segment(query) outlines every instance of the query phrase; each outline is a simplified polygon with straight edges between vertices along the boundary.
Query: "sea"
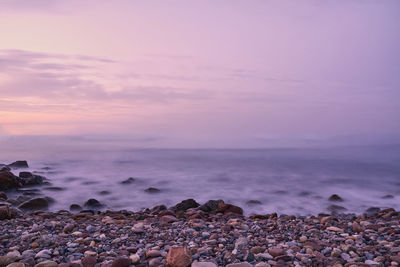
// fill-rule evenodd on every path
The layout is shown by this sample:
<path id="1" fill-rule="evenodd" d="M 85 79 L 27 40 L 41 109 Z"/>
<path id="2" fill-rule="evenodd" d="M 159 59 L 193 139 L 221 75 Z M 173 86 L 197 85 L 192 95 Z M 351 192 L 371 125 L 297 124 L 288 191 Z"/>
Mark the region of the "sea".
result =
<path id="1" fill-rule="evenodd" d="M 330 213 L 333 204 L 340 207 L 341 212 L 359 214 L 372 207 L 400 209 L 400 145 L 341 146 L 317 148 L 213 149 L 167 149 L 131 147 L 129 142 L 105 145 L 100 142 L 68 142 L 59 144 L 43 139 L 39 141 L 13 141 L 2 143 L 0 163 L 7 164 L 17 160 L 28 160 L 29 170 L 50 179 L 51 185 L 38 187 L 43 195 L 53 198 L 55 202 L 50 206 L 50 210 L 68 209 L 71 204 L 83 205 L 89 198 L 95 198 L 103 204 L 105 209 L 137 211 L 159 205 L 172 206 L 185 199 L 192 198 L 201 204 L 212 199 L 221 199 L 228 203 L 242 207 L 246 215 L 274 213 L 293 215 L 315 215 L 321 213 Z M 328 197 L 336 193 L 343 201 L 333 203 Z M 148 192 L 147 188 L 157 188 L 159 192 Z M 16 175 L 21 170 L 13 170 Z M 130 178 L 130 182 L 123 182 Z"/>

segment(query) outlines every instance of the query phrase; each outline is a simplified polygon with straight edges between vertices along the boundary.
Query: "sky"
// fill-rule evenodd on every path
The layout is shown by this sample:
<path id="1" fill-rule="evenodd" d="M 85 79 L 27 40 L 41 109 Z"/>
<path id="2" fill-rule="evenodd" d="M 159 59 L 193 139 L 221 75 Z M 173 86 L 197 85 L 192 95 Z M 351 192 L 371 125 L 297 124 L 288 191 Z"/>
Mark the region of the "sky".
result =
<path id="1" fill-rule="evenodd" d="M 297 140 L 325 140 L 351 136 L 367 136 L 371 138 L 400 137 L 400 30 L 400 2 L 396 0 L 380 1 L 359 0 L 319 1 L 267 1 L 251 0 L 189 1 L 67 0 L 1 0 L 0 5 L 0 136 L 86 136 L 131 138 L 151 142 L 155 145 L 175 147 L 261 147 L 273 143 Z"/>

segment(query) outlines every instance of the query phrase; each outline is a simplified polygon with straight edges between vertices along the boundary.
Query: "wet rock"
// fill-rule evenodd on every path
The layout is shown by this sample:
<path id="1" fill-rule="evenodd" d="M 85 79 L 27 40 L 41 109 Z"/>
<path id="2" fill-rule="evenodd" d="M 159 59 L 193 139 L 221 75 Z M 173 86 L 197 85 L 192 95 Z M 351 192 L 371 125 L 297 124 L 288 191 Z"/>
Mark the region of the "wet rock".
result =
<path id="1" fill-rule="evenodd" d="M 82 209 L 82 207 L 80 205 L 76 204 L 71 204 L 69 208 L 71 212 L 72 211 L 81 211 Z"/>
<path id="2" fill-rule="evenodd" d="M 19 177 L 23 185 L 39 185 L 43 184 L 44 180 L 46 180 L 46 178 L 42 176 L 33 174 L 30 172 L 20 172 L 19 175 Z"/>
<path id="3" fill-rule="evenodd" d="M 12 173 L 10 171 L 4 170 L 5 171 L 0 171 L 0 190 L 8 190 L 14 188 L 20 187 L 21 185 L 21 184 L 16 176 Z"/>
<path id="4" fill-rule="evenodd" d="M 18 213 L 15 209 L 9 206 L 5 205 L 6 206 L 0 206 L 0 220 L 12 219 L 16 218 L 16 217 Z"/>
<path id="5" fill-rule="evenodd" d="M 124 185 L 128 184 L 131 184 L 136 181 L 135 180 L 133 177 L 129 177 L 129 178 L 125 180 L 120 182 L 120 184 L 126 184 Z"/>
<path id="6" fill-rule="evenodd" d="M 167 259 L 166 259 L 168 264 L 172 267 L 186 267 L 190 265 L 192 261 L 192 255 L 190 251 L 185 247 L 171 247 L 168 252 Z"/>
<path id="7" fill-rule="evenodd" d="M 200 206 L 194 199 L 186 199 L 172 207 L 172 210 L 176 212 L 181 211 L 185 211 L 191 208 L 196 208 Z"/>
<path id="8" fill-rule="evenodd" d="M 224 201 L 222 200 L 209 200 L 204 204 L 199 207 L 199 209 L 205 212 L 210 212 L 215 211 L 217 210 L 220 203 L 224 203 Z"/>
<path id="9" fill-rule="evenodd" d="M 22 203 L 19 207 L 20 209 L 25 210 L 32 210 L 30 211 L 39 210 L 44 210 L 48 209 L 49 203 L 48 199 L 46 198 L 35 198 Z"/>
<path id="10" fill-rule="evenodd" d="M 220 203 L 218 207 L 218 212 L 227 213 L 233 213 L 243 215 L 243 209 L 237 206 L 231 204 L 221 203 Z"/>
<path id="11" fill-rule="evenodd" d="M 148 193 L 157 193 L 161 192 L 161 190 L 157 188 L 151 187 L 148 188 L 144 190 L 144 191 Z"/>
<path id="12" fill-rule="evenodd" d="M 23 160 L 19 160 L 21 161 L 16 161 L 8 165 L 7 166 L 11 168 L 29 168 L 27 161 Z"/>
<path id="13" fill-rule="evenodd" d="M 35 265 L 34 267 L 56 267 L 59 265 L 56 262 L 48 260 L 41 262 Z"/>
<path id="14" fill-rule="evenodd" d="M 131 260 L 128 258 L 121 257 L 117 257 L 117 258 L 113 260 L 111 267 L 129 267 L 131 263 Z"/>
<path id="15" fill-rule="evenodd" d="M 345 207 L 337 205 L 332 205 L 328 206 L 327 210 L 331 212 L 332 214 L 336 214 L 341 213 L 347 210 Z"/>
<path id="16" fill-rule="evenodd" d="M 335 194 L 331 195 L 328 199 L 329 201 L 340 202 L 344 201 L 339 195 Z"/>
<path id="17" fill-rule="evenodd" d="M 370 217 L 375 216 L 380 212 L 380 208 L 378 207 L 371 207 L 367 209 L 364 213 L 368 216 Z"/>
<path id="18" fill-rule="evenodd" d="M 97 200 L 92 198 L 88 200 L 84 203 L 85 208 L 86 207 L 95 208 L 100 208 L 104 206 Z"/>
<path id="19" fill-rule="evenodd" d="M 0 191 L 0 200 L 6 200 L 9 198 L 7 196 L 4 192 Z"/>

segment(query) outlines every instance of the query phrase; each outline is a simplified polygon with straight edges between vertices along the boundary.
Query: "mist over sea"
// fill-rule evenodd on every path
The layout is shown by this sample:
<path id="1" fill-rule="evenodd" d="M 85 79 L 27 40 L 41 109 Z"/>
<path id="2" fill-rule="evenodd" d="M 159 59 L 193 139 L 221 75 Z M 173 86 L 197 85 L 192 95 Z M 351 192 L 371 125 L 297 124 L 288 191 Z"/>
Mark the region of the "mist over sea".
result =
<path id="1" fill-rule="evenodd" d="M 371 207 L 391 207 L 400 210 L 400 145 L 341 146 L 318 148 L 224 149 L 170 149 L 140 148 L 133 146 L 125 139 L 118 142 L 79 140 L 48 140 L 40 139 L 3 139 L 0 163 L 10 163 L 16 160 L 27 160 L 31 170 L 48 178 L 54 187 L 61 187 L 61 191 L 47 190 L 45 186 L 39 187 L 43 194 L 55 198 L 55 203 L 49 208 L 53 210 L 66 209 L 73 203 L 81 205 L 90 198 L 95 198 L 111 209 L 125 209 L 137 211 L 143 208 L 163 204 L 171 206 L 187 198 L 193 198 L 200 203 L 213 199 L 222 199 L 226 202 L 242 206 L 246 214 L 277 212 L 281 214 L 305 215 L 323 213 L 329 213 L 329 206 L 338 205 L 344 208 L 343 212 L 360 213 Z M 343 198 L 344 202 L 332 202 L 327 199 L 334 193 Z M 157 193 L 149 193 L 144 190 L 150 187 L 161 190 Z M 130 177 L 134 178 L 132 183 L 120 183 Z M 17 176 L 19 170 L 13 170 Z"/>

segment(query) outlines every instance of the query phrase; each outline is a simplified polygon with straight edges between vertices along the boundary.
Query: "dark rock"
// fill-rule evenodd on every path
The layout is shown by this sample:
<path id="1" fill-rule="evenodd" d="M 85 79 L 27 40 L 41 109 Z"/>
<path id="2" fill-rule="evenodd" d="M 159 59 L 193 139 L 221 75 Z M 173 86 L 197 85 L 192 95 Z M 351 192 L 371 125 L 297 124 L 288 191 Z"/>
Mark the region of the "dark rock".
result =
<path id="1" fill-rule="evenodd" d="M 29 167 L 27 161 L 23 160 L 24 161 L 16 161 L 8 165 L 8 167 L 13 168 L 27 168 Z"/>
<path id="2" fill-rule="evenodd" d="M 107 195 L 111 194 L 111 192 L 104 190 L 102 191 L 101 191 L 97 194 L 102 195 Z"/>
<path id="3" fill-rule="evenodd" d="M 20 172 L 18 176 L 21 178 L 29 178 L 33 176 L 33 175 L 32 173 L 27 171 L 22 171 L 24 172 Z"/>
<path id="4" fill-rule="evenodd" d="M 129 178 L 125 180 L 120 182 L 122 184 L 130 184 L 134 182 L 136 180 L 134 178 L 130 177 Z"/>
<path id="5" fill-rule="evenodd" d="M 144 190 L 144 191 L 148 193 L 159 193 L 160 191 L 161 190 L 153 187 L 150 187 Z"/>
<path id="6" fill-rule="evenodd" d="M 237 206 L 231 204 L 221 203 L 220 203 L 218 207 L 218 212 L 227 213 L 233 213 L 243 215 L 243 209 Z"/>
<path id="7" fill-rule="evenodd" d="M 159 206 L 154 206 L 153 209 L 152 207 L 150 211 L 153 212 L 157 212 L 155 213 L 166 210 L 168 208 L 164 205 L 157 205 Z"/>
<path id="8" fill-rule="evenodd" d="M 102 207 L 103 205 L 97 200 L 92 198 L 92 199 L 87 200 L 84 205 L 85 207 L 98 208 Z"/>
<path id="9" fill-rule="evenodd" d="M 327 210 L 331 212 L 332 214 L 336 214 L 341 213 L 347 210 L 345 207 L 337 205 L 332 205 L 328 206 Z"/>
<path id="10" fill-rule="evenodd" d="M 281 256 L 285 255 L 286 254 L 284 250 L 285 249 L 279 248 L 272 248 L 268 250 L 268 253 L 275 258 Z"/>
<path id="11" fill-rule="evenodd" d="M 329 201 L 340 202 L 344 201 L 341 197 L 336 194 L 331 195 L 328 199 Z"/>
<path id="12" fill-rule="evenodd" d="M 251 205 L 258 205 L 262 204 L 261 201 L 255 200 L 250 200 L 246 202 L 246 204 Z"/>
<path id="13" fill-rule="evenodd" d="M 44 210 L 48 209 L 49 203 L 48 199 L 46 198 L 34 198 L 36 199 L 32 199 L 25 202 L 20 205 L 19 208 L 23 210 Z"/>
<path id="14" fill-rule="evenodd" d="M 0 190 L 6 190 L 19 187 L 21 186 L 21 183 L 19 181 L 18 177 L 17 177 L 12 173 L 9 171 L 5 170 L 0 172 Z"/>
<path id="15" fill-rule="evenodd" d="M 13 208 L 6 205 L 4 206 L 0 206 L 0 220 L 11 219 L 15 218 L 17 214 L 17 210 L 13 209 Z"/>
<path id="16" fill-rule="evenodd" d="M 393 199 L 394 197 L 395 196 L 388 194 L 390 195 L 386 195 L 381 198 L 383 199 Z"/>
<path id="17" fill-rule="evenodd" d="M 129 267 L 131 263 L 131 260 L 128 258 L 121 257 L 117 257 L 117 258 L 113 260 L 111 267 Z"/>
<path id="18" fill-rule="evenodd" d="M 196 208 L 200 206 L 194 199 L 188 199 L 184 200 L 173 207 L 172 208 L 175 212 L 180 211 L 186 211 L 188 209 L 192 208 Z"/>
<path id="19" fill-rule="evenodd" d="M 71 212 L 72 211 L 78 211 L 82 210 L 82 207 L 80 205 L 76 204 L 71 204 L 69 208 Z"/>
<path id="20" fill-rule="evenodd" d="M 95 257 L 91 256 L 87 256 L 81 259 L 81 264 L 82 262 L 83 267 L 91 267 L 95 266 L 96 262 L 97 264 L 97 259 Z"/>
<path id="21" fill-rule="evenodd" d="M 368 216 L 375 216 L 380 212 L 380 208 L 378 207 L 371 207 L 367 209 L 364 213 Z"/>
<path id="22" fill-rule="evenodd" d="M 58 187 L 52 186 L 54 187 L 48 187 L 44 188 L 44 190 L 55 191 L 64 191 L 65 189 L 66 188 Z"/>
<path id="23" fill-rule="evenodd" d="M 7 200 L 8 199 L 6 194 L 5 193 L 0 191 L 0 200 Z"/>
<path id="24" fill-rule="evenodd" d="M 46 178 L 42 176 L 33 174 L 29 172 L 20 172 L 19 177 L 23 185 L 39 185 L 43 184 L 43 183 Z"/>
<path id="25" fill-rule="evenodd" d="M 205 212 L 210 212 L 215 211 L 217 210 L 220 203 L 224 203 L 224 201 L 222 200 L 209 200 L 204 204 L 199 207 L 199 209 Z"/>

